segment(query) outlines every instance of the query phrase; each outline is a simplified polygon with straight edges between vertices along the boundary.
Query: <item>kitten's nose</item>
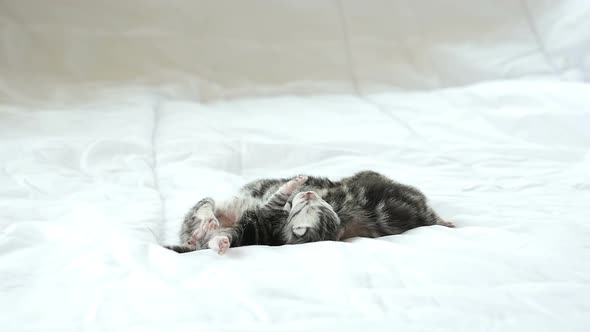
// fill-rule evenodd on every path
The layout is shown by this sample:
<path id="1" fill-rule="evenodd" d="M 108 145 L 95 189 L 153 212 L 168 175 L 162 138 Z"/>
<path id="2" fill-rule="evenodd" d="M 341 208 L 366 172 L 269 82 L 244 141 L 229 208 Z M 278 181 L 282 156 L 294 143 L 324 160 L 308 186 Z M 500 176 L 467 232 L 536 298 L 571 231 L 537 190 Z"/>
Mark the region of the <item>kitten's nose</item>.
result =
<path id="1" fill-rule="evenodd" d="M 308 201 L 309 200 L 312 198 L 313 194 L 313 192 L 309 191 L 305 193 L 305 197 Z"/>

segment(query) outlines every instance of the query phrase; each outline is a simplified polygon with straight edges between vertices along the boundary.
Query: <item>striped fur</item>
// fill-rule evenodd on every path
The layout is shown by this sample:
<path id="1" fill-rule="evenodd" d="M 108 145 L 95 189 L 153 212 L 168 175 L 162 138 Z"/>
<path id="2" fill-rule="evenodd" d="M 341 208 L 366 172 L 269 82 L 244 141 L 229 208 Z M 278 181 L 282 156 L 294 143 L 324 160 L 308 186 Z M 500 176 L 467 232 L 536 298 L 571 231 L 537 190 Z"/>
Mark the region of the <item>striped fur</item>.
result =
<path id="1" fill-rule="evenodd" d="M 293 244 L 326 240 L 342 240 L 353 237 L 375 237 L 398 234 L 413 228 L 437 224 L 452 227 L 453 225 L 441 219 L 427 203 L 426 197 L 417 189 L 394 181 L 376 172 L 365 171 L 335 182 L 325 178 L 301 176 L 293 179 L 268 179 L 251 182 L 243 187 L 238 196 L 217 206 L 211 198 L 202 199 L 187 213 L 180 233 L 181 245 L 167 247 L 178 252 L 183 252 L 207 248 L 216 248 L 222 254 L 228 246 Z"/>

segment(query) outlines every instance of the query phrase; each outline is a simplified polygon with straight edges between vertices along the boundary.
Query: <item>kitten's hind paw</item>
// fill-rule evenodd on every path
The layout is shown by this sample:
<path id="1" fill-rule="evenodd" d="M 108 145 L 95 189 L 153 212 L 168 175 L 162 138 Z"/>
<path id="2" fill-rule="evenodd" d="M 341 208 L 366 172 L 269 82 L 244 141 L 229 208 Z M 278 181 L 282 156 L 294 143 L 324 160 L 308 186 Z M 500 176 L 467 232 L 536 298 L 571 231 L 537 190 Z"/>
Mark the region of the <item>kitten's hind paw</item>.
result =
<path id="1" fill-rule="evenodd" d="M 209 248 L 210 248 L 218 252 L 219 255 L 223 255 L 227 250 L 230 246 L 230 241 L 228 237 L 226 236 L 214 236 L 208 243 Z"/>
<path id="2" fill-rule="evenodd" d="M 194 230 L 188 243 L 190 245 L 196 245 L 200 240 L 204 238 L 204 237 L 208 231 L 216 229 L 220 227 L 220 223 L 214 215 L 212 215 L 202 220 L 198 227 Z"/>
<path id="3" fill-rule="evenodd" d="M 220 224 L 216 217 L 214 216 L 202 221 L 201 226 L 204 230 L 211 230 L 219 228 Z"/>
<path id="4" fill-rule="evenodd" d="M 204 231 L 199 228 L 197 228 L 191 235 L 191 236 L 188 242 L 188 245 L 196 245 L 199 241 L 201 239 L 204 237 L 205 231 Z"/>

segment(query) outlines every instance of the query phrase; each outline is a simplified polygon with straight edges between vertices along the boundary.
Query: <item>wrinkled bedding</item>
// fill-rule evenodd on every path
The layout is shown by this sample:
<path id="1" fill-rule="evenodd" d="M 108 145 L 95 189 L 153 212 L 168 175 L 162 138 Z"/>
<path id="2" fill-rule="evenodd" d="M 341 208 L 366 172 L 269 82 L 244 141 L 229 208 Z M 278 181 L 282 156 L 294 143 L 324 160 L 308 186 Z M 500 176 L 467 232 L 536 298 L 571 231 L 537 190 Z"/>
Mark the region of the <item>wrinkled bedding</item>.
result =
<path id="1" fill-rule="evenodd" d="M 382 330 L 387 331 L 587 331 L 590 326 L 590 95 L 590 10 L 586 1 L 477 1 L 452 1 L 445 5 L 428 1 L 306 2 L 284 1 L 204 2 L 173 1 L 169 6 L 156 2 L 57 4 L 41 9 L 31 1 L 1 2 L 0 111 L 0 331 L 332 331 Z M 199 198 L 210 196 L 218 200 L 231 197 L 241 185 L 256 178 L 310 174 L 339 178 L 369 168 L 422 189 L 440 215 L 454 222 L 459 228 L 423 227 L 395 236 L 277 247 L 256 246 L 233 248 L 224 257 L 208 250 L 179 255 L 159 245 L 175 242 L 183 215 Z M 202 52 L 187 53 L 192 36 Z M 90 13 L 108 13 L 106 24 Z M 124 54 L 137 60 L 121 63 Z"/>

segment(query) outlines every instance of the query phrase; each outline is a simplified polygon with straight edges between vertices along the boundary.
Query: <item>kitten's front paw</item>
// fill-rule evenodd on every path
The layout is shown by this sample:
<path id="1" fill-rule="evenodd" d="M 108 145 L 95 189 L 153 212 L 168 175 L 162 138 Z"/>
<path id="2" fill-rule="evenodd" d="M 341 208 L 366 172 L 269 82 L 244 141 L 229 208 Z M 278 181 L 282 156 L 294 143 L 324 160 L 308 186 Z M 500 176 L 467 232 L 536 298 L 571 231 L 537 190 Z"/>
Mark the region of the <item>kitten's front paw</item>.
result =
<path id="1" fill-rule="evenodd" d="M 281 189 L 281 193 L 287 195 L 291 195 L 295 189 L 296 189 L 302 184 L 306 182 L 308 178 L 309 177 L 301 175 L 285 183 Z"/>
<path id="2" fill-rule="evenodd" d="M 208 243 L 209 248 L 210 248 L 218 252 L 219 255 L 223 255 L 227 250 L 230 246 L 230 241 L 228 237 L 226 236 L 214 236 Z"/>

